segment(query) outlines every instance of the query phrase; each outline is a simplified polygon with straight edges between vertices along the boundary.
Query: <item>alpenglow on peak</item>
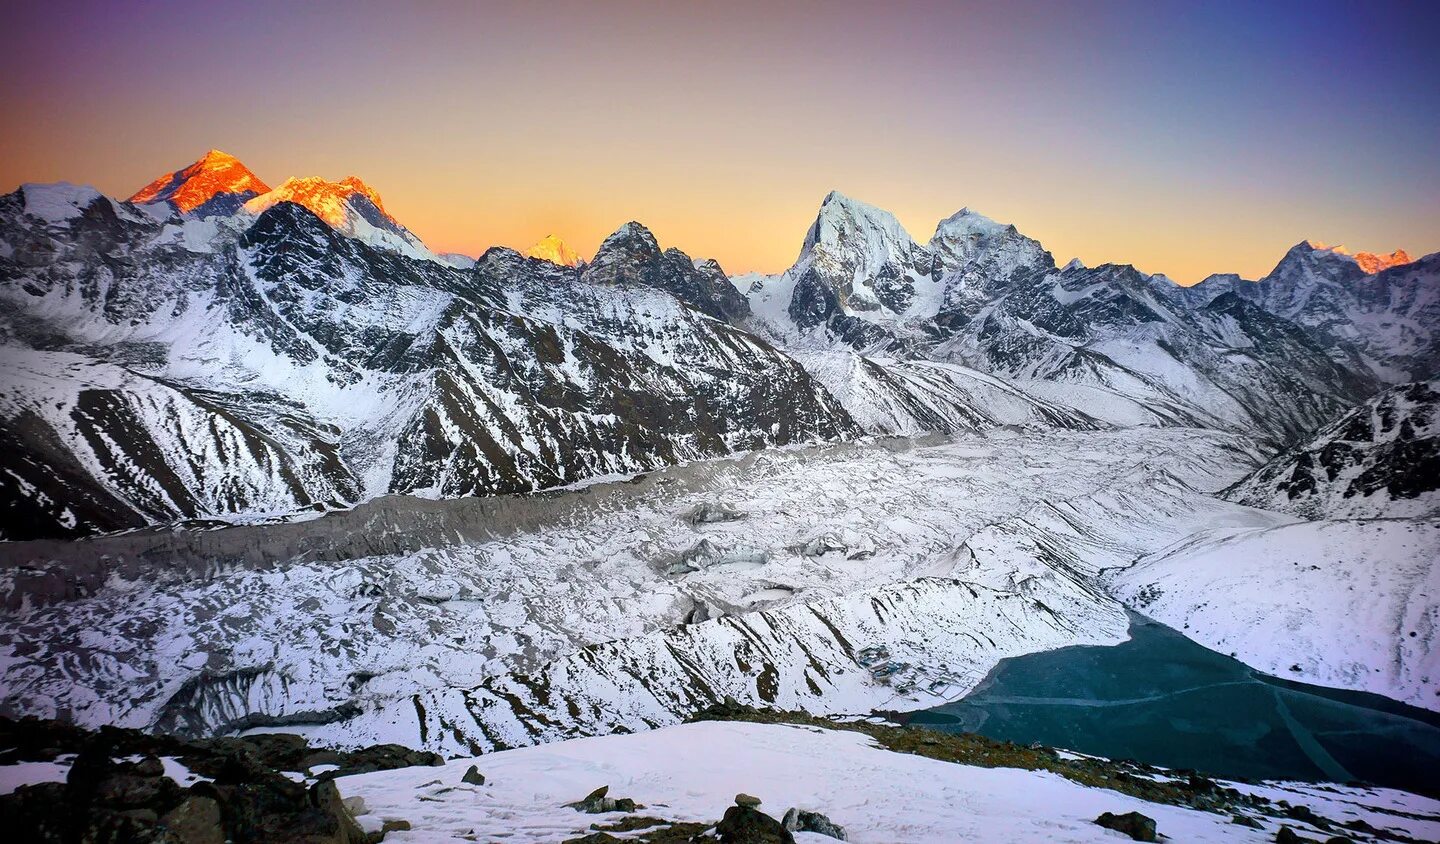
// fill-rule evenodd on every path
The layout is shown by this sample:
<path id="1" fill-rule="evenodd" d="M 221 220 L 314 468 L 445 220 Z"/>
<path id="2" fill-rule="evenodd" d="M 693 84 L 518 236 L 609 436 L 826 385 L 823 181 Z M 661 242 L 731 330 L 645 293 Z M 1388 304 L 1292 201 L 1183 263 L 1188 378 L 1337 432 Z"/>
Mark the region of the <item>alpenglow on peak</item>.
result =
<path id="1" fill-rule="evenodd" d="M 577 267 L 582 263 L 581 257 L 558 236 L 551 234 L 540 240 L 524 253 L 527 257 L 539 259 L 562 266 Z"/>
<path id="2" fill-rule="evenodd" d="M 183 214 L 202 216 L 233 213 L 248 200 L 270 191 L 269 187 L 233 155 L 212 148 L 205 155 L 185 168 L 159 177 L 131 196 L 128 201 L 138 204 L 168 203 Z"/>

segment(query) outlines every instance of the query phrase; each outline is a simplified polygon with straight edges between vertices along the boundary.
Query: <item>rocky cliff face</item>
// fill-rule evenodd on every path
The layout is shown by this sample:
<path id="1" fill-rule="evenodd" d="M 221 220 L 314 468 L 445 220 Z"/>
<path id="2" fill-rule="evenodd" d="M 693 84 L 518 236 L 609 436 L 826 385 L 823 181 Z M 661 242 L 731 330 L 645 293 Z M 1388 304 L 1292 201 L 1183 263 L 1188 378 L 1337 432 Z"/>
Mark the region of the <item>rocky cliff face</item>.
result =
<path id="1" fill-rule="evenodd" d="M 1428 381 L 1393 387 L 1345 414 L 1296 447 L 1283 452 L 1227 492 L 1230 500 L 1313 519 L 1425 517 L 1440 515 L 1440 382 Z"/>

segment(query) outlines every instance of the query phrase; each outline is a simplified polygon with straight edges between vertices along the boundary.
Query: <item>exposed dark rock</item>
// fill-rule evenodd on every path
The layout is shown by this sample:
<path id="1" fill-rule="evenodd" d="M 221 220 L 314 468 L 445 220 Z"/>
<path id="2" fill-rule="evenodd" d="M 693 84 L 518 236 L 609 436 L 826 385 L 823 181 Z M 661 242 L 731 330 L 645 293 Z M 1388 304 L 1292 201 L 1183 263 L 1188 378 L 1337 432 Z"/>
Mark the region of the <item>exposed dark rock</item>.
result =
<path id="1" fill-rule="evenodd" d="M 0 719 L 0 765 L 21 761 L 52 761 L 67 754 L 75 755 L 65 782 L 24 787 L 0 798 L 0 829 L 15 830 L 16 840 L 47 842 L 90 841 L 181 844 L 292 842 L 299 844 L 365 844 L 369 839 L 352 816 L 366 811 L 361 799 L 344 800 L 332 777 L 323 777 L 310 789 L 280 771 L 303 771 L 314 758 L 324 758 L 349 773 L 439 762 L 437 755 L 385 744 L 352 753 L 311 749 L 301 737 L 290 735 L 259 735 L 236 738 L 189 740 L 109 727 L 93 732 L 52 721 Z M 196 774 L 214 779 L 183 787 L 165 775 L 159 756 L 175 757 Z"/>
<path id="2" fill-rule="evenodd" d="M 721 502 L 702 502 L 692 507 L 681 516 L 681 520 L 693 527 L 703 524 L 733 521 L 744 518 L 744 514 L 729 504 Z"/>
<path id="3" fill-rule="evenodd" d="M 737 805 L 729 807 L 716 829 L 720 841 L 724 844 L 794 844 L 794 839 L 790 832 L 784 828 L 778 820 L 748 805 Z"/>
<path id="4" fill-rule="evenodd" d="M 462 777 L 462 782 L 473 785 L 481 786 L 485 784 L 485 777 L 479 771 L 476 765 L 471 765 L 467 770 Z"/>
<path id="5" fill-rule="evenodd" d="M 62 347 L 125 376 L 121 387 L 73 382 L 74 401 L 18 406 L 0 417 L 0 539 L 68 537 L 181 521 L 208 522 L 256 512 L 297 514 L 345 508 L 368 498 L 435 487 L 443 497 L 531 492 L 614 471 L 646 471 L 677 462 L 772 445 L 854 436 L 860 432 L 841 406 L 796 361 L 730 323 L 748 314 L 748 304 L 713 262 L 697 266 L 677 250 L 661 251 L 643 226 L 629 225 L 610 239 L 583 272 L 492 248 L 469 270 L 409 258 L 344 235 L 298 204 L 279 203 L 259 214 L 243 232 L 218 235 L 211 250 L 192 251 L 159 237 L 156 222 L 98 198 L 84 216 L 57 228 L 24 213 L 23 188 L 0 201 L 1 291 L 12 360 L 62 382 L 66 374 L 46 371 L 45 355 Z M 333 387 L 364 393 L 363 383 L 404 381 L 406 416 L 340 427 L 305 395 L 260 378 L 237 356 L 195 380 L 165 372 L 168 359 L 186 356 L 185 338 L 162 342 L 130 334 L 157 314 L 194 328 L 197 335 L 242 337 L 299 366 L 315 367 Z M 376 424 L 399 446 L 385 460 L 386 489 L 366 485 Z M 87 320 L 56 320 L 40 303 L 56 288 L 71 289 Z M 204 450 L 218 457 L 202 472 L 193 471 L 186 456 Z M 0 392 L 24 391 L 23 380 L 9 379 Z M 102 339 L 79 326 L 92 321 L 108 335 Z M 37 585 L 37 589 L 66 591 L 64 582 Z"/>
<path id="6" fill-rule="evenodd" d="M 567 805 L 581 812 L 595 814 L 613 812 L 635 812 L 639 806 L 632 798 L 612 798 L 608 796 L 609 785 L 598 788 L 582 799 Z"/>
<path id="7" fill-rule="evenodd" d="M 1393 515 L 1403 505 L 1411 515 L 1431 516 L 1440 513 L 1440 504 L 1405 503 L 1440 491 L 1440 381 L 1411 383 L 1391 388 L 1344 413 L 1294 447 L 1278 455 L 1226 491 L 1226 497 L 1247 505 L 1281 510 L 1307 518 L 1367 518 Z"/>
<path id="8" fill-rule="evenodd" d="M 1332 829 L 1329 821 L 1313 812 L 1309 807 L 1301 805 L 1293 805 L 1287 807 L 1285 811 L 1286 816 L 1293 819 L 1310 825 L 1322 830 Z"/>
<path id="9" fill-rule="evenodd" d="M 1130 836 L 1133 840 L 1149 842 L 1157 841 L 1156 824 L 1154 820 L 1137 812 L 1131 812 L 1120 815 L 1107 812 L 1099 816 L 1094 822 L 1103 827 L 1121 832 Z"/>
<path id="10" fill-rule="evenodd" d="M 801 810 L 797 808 L 790 808 L 782 820 L 782 826 L 792 832 L 800 831 L 811 832 L 831 837 L 843 841 L 847 840 L 847 835 L 843 827 L 833 822 L 827 817 L 820 813 Z"/>

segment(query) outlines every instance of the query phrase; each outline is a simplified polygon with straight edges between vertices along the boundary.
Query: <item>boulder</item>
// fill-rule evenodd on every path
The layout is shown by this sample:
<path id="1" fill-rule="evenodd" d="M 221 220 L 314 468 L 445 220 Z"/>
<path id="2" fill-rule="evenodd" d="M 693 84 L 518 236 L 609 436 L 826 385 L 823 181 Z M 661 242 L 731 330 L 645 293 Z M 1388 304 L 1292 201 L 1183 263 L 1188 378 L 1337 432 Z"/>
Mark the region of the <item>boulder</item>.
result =
<path id="1" fill-rule="evenodd" d="M 721 844 L 794 844 L 794 838 L 790 831 L 786 830 L 778 820 L 748 805 L 736 805 L 728 808 L 720 823 L 715 828 Z"/>
<path id="2" fill-rule="evenodd" d="M 787 830 L 793 832 L 799 831 L 810 832 L 834 838 L 843 841 L 847 840 L 847 835 L 843 827 L 833 822 L 827 817 L 820 813 L 801 810 L 797 808 L 790 808 L 782 820 L 782 826 Z"/>
<path id="3" fill-rule="evenodd" d="M 624 812 L 635 812 L 639 805 L 631 798 L 612 798 L 608 796 L 608 785 L 598 788 L 581 800 L 567 805 L 581 812 L 595 814 L 619 811 Z"/>
<path id="4" fill-rule="evenodd" d="M 471 764 L 462 777 L 462 782 L 471 785 L 481 786 L 485 784 L 485 777 L 478 770 L 477 766 Z"/>
<path id="5" fill-rule="evenodd" d="M 743 793 L 738 793 L 735 798 L 736 805 L 743 807 L 755 808 L 761 805 L 762 802 L 760 798 Z"/>
<path id="6" fill-rule="evenodd" d="M 737 510 L 732 505 L 718 502 L 702 502 L 694 506 L 681 515 L 681 520 L 693 527 L 703 524 L 733 521 L 743 518 L 744 514 Z"/>
<path id="7" fill-rule="evenodd" d="M 1157 842 L 1156 821 L 1135 811 L 1119 815 L 1107 812 L 1099 816 L 1094 822 L 1103 827 L 1121 832 L 1130 836 L 1133 840 L 1149 842 Z"/>

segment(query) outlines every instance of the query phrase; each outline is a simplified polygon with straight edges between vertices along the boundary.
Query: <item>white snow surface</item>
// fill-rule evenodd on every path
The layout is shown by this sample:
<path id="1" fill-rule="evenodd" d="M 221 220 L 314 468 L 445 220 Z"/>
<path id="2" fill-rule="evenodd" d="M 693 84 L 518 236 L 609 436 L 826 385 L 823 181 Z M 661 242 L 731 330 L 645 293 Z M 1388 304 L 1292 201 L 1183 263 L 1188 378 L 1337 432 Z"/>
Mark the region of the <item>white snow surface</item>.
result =
<path id="1" fill-rule="evenodd" d="M 1099 541 L 1115 565 L 1158 550 L 1223 512 L 1258 513 L 1196 492 L 1233 481 L 1254 463 L 1243 440 L 1229 435 L 1176 429 L 1095 432 L 1001 430 L 932 444 L 852 445 L 770 451 L 662 471 L 653 491 L 537 529 L 478 543 L 435 544 L 414 552 L 332 562 L 297 560 L 265 570 L 219 568 L 207 576 L 113 580 L 94 595 L 0 617 L 0 659 L 6 711 L 51 715 L 64 711 L 79 723 L 219 731 L 246 720 L 303 720 L 350 705 L 362 711 L 341 721 L 304 728 L 324 741 L 347 744 L 389 741 L 467 754 L 501 743 L 516 746 L 583 733 L 666 724 L 727 694 L 743 701 L 836 713 L 929 707 L 968 691 L 1003 657 L 1069 645 L 1122 641 L 1128 625 L 1120 604 L 1092 586 L 1071 560 L 1008 550 L 1034 541 L 1092 556 Z M 1056 507 L 1094 522 L 1093 532 L 1080 539 L 1061 537 L 1046 520 Z M 713 502 L 732 505 L 743 518 L 691 525 L 679 516 Z M 882 681 L 855 654 L 866 647 L 885 647 L 899 670 Z M 606 484 L 552 494 L 584 498 Z"/>
<path id="2" fill-rule="evenodd" d="M 1440 521 L 1396 520 L 1322 520 L 1267 527 L 1219 527 L 1198 533 L 1111 576 L 1109 582 L 1118 598 L 1216 651 L 1233 654 L 1248 665 L 1277 676 L 1318 685 L 1374 692 L 1434 711 L 1440 707 Z"/>
<path id="3" fill-rule="evenodd" d="M 590 823 L 618 820 L 625 815 L 585 815 L 565 806 L 605 784 L 611 797 L 628 797 L 647 807 L 639 813 L 676 821 L 715 823 L 740 791 L 762 798 L 761 810 L 779 819 L 790 806 L 821 813 L 844 828 L 854 844 L 900 844 L 965 841 L 1117 842 L 1128 838 L 1093 823 L 1100 813 L 1138 811 L 1156 820 L 1158 832 L 1174 841 L 1272 842 L 1279 825 L 1271 819 L 1261 831 L 1232 823 L 1229 816 L 1149 802 L 1107 790 L 1083 786 L 1052 773 L 1010 768 L 980 768 L 885 750 L 861 733 L 796 725 L 704 721 L 635 734 L 580 739 L 452 761 L 443 768 L 413 768 L 343 777 L 336 782 L 343 795 L 363 797 L 372 826 L 390 818 L 410 821 L 412 832 L 393 834 L 396 841 L 465 841 L 560 842 L 586 833 Z M 1301 805 L 1340 821 L 1361 817 L 1378 827 L 1424 839 L 1440 837 L 1440 802 L 1393 790 L 1282 784 L 1224 784 Z M 473 763 L 486 778 L 485 786 L 463 785 L 460 778 Z M 797 843 L 822 844 L 836 840 L 811 833 L 796 833 Z M 1304 825 L 1288 820 L 1286 824 L 1310 832 Z"/>

